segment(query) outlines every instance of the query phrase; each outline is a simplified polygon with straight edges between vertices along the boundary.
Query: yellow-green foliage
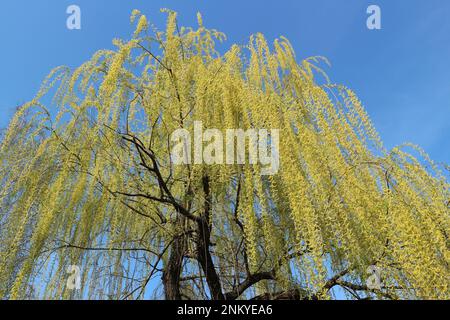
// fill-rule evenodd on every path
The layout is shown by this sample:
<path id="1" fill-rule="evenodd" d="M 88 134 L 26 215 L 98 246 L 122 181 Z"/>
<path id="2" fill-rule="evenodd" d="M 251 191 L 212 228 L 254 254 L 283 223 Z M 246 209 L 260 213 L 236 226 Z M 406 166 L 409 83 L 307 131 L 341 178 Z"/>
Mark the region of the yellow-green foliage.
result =
<path id="1" fill-rule="evenodd" d="M 226 259 L 241 236 L 233 215 L 236 190 L 240 183 L 238 219 L 244 224 L 246 246 L 251 270 L 270 269 L 291 250 L 304 252 L 278 272 L 279 285 L 285 289 L 297 283 L 327 298 L 326 281 L 335 274 L 347 269 L 349 278 L 364 285 L 367 267 L 375 264 L 381 267 L 385 293 L 394 298 L 449 298 L 449 184 L 437 168 L 419 148 L 412 146 L 424 161 L 415 158 L 402 147 L 385 150 L 361 103 L 352 91 L 340 85 L 332 85 L 317 66 L 322 58 L 309 59 L 299 63 L 288 40 L 283 37 L 269 46 L 262 34 L 252 36 L 247 46 L 234 45 L 222 56 L 215 48 L 216 42 L 226 39 L 222 33 L 204 28 L 200 14 L 198 29 L 178 28 L 175 13 L 165 10 L 169 15 L 166 32 L 152 31 L 146 18 L 137 11 L 132 12 L 137 28 L 130 42 L 115 40 L 116 51 L 99 51 L 92 59 L 73 71 L 65 67 L 55 69 L 46 80 L 36 98 L 18 110 L 3 139 L 0 152 L 1 187 L 0 234 L 0 298 L 25 298 L 31 283 L 39 282 L 39 297 L 68 299 L 71 293 L 66 289 L 67 265 L 80 265 L 86 282 L 82 297 L 107 297 L 98 292 L 99 287 L 111 297 L 120 299 L 127 283 L 122 276 L 137 268 L 145 275 L 157 258 L 150 253 L 148 263 L 128 263 L 133 253 L 114 249 L 134 247 L 137 243 L 150 252 L 160 252 L 179 229 L 173 207 L 143 198 L 128 198 L 122 193 L 158 195 L 160 191 L 153 177 L 144 172 L 138 152 L 121 137 L 130 132 L 154 151 L 175 198 L 183 202 L 192 200 L 191 213 L 198 214 L 204 203 L 201 180 L 206 171 L 211 178 L 214 255 L 218 266 L 225 275 L 241 272 Z M 280 172 L 274 176 L 262 177 L 256 165 L 215 165 L 171 166 L 169 158 L 168 140 L 173 131 L 181 127 L 191 131 L 194 121 L 201 121 L 206 128 L 280 128 Z M 101 256 L 63 246 L 68 243 L 87 248 L 111 248 Z M 109 277 L 95 277 L 109 267 Z M 194 190 L 190 196 L 185 191 L 186 183 Z M 48 96 L 53 93 L 56 99 L 48 103 Z"/>

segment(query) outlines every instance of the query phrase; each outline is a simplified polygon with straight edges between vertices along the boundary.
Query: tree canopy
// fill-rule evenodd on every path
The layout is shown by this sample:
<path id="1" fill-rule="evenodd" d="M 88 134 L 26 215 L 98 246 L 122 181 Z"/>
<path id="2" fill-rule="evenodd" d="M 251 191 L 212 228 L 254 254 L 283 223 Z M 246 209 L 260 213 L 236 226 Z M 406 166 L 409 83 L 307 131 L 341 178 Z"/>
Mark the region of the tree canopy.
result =
<path id="1" fill-rule="evenodd" d="M 58 67 L 52 71 L 33 100 L 19 108 L 2 139 L 0 153 L 0 297 L 4 299 L 132 299 L 155 298 L 180 299 L 329 299 L 338 287 L 351 298 L 414 299 L 449 299 L 449 208 L 450 192 L 446 175 L 418 146 L 406 145 L 386 150 L 360 101 L 350 89 L 330 81 L 320 67 L 325 58 L 315 57 L 298 62 L 290 42 L 282 37 L 269 45 L 262 34 L 253 35 L 246 46 L 233 45 L 223 53 L 216 45 L 226 39 L 222 33 L 205 28 L 199 13 L 196 29 L 178 26 L 176 12 L 164 10 L 168 14 L 166 31 L 156 30 L 138 10 L 131 15 L 136 29 L 130 41 L 114 40 L 115 50 L 101 50 L 77 69 Z M 196 164 L 174 165 L 170 155 L 172 132 L 181 128 L 192 132 L 195 121 L 201 121 L 205 128 L 228 129 L 275 128 L 280 130 L 279 171 L 273 175 L 262 175 L 260 164 Z M 73 290 L 67 286 L 67 267 L 80 266 L 82 289 Z M 381 273 L 381 288 L 367 286 L 369 266 L 377 266 Z"/>

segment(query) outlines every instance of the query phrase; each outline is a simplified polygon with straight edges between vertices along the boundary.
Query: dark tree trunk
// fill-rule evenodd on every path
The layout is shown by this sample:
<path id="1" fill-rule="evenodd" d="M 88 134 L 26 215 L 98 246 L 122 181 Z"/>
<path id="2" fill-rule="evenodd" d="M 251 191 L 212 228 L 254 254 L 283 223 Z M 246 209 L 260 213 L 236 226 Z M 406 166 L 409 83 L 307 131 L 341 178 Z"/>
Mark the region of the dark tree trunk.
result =
<path id="1" fill-rule="evenodd" d="M 210 182 L 208 176 L 203 176 L 203 190 L 205 194 L 205 206 L 203 215 L 198 223 L 197 258 L 205 274 L 207 283 L 213 300 L 224 300 L 225 297 L 222 291 L 220 279 L 216 271 L 212 257 L 209 250 L 210 244 L 211 231 L 210 220 L 212 199 L 210 189 Z"/>
<path id="2" fill-rule="evenodd" d="M 215 269 L 214 263 L 212 259 L 211 255 L 209 251 L 209 246 L 210 232 L 208 223 L 205 218 L 201 220 L 198 224 L 199 232 L 199 237 L 197 245 L 198 252 L 197 253 L 197 258 L 205 274 L 207 283 L 211 293 L 212 299 L 217 300 L 224 300 L 225 298 L 222 291 L 220 279 Z"/>
<path id="3" fill-rule="evenodd" d="M 198 231 L 198 237 L 196 237 L 197 259 L 205 275 L 209 290 L 211 294 L 211 298 L 215 300 L 224 300 L 225 296 L 222 291 L 220 278 L 217 273 L 210 251 L 210 247 L 211 227 L 210 223 L 211 205 L 212 198 L 210 192 L 209 177 L 205 176 L 203 179 L 203 187 L 205 195 L 205 207 L 203 213 L 196 222 Z M 177 237 L 172 244 L 168 262 L 164 268 L 163 277 L 164 292 L 166 300 L 181 300 L 180 281 L 183 263 L 187 247 L 187 240 L 185 235 Z M 180 226 L 184 225 L 186 218 L 180 216 L 179 220 Z"/>
<path id="4" fill-rule="evenodd" d="M 172 242 L 168 263 L 164 268 L 162 280 L 163 282 L 165 298 L 167 300 L 181 300 L 180 279 L 182 268 L 183 259 L 185 254 L 186 248 L 186 239 L 184 235 L 178 237 Z"/>

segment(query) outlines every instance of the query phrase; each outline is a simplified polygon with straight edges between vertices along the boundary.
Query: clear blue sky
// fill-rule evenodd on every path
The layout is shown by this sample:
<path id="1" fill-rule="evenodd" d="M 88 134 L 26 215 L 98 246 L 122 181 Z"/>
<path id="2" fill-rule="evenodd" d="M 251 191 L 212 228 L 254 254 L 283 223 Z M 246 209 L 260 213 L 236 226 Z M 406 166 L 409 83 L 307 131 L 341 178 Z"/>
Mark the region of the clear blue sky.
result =
<path id="1" fill-rule="evenodd" d="M 132 9 L 137 8 L 146 14 L 153 23 L 163 28 L 165 16 L 159 12 L 159 8 L 165 7 L 179 11 L 181 24 L 194 26 L 196 22 L 196 11 L 202 12 L 207 26 L 227 33 L 229 45 L 234 42 L 245 43 L 251 33 L 262 32 L 270 39 L 283 35 L 289 38 L 300 58 L 322 54 L 330 59 L 332 67 L 327 70 L 333 81 L 353 88 L 361 98 L 388 148 L 407 141 L 419 144 L 437 161 L 450 163 L 450 0 L 281 0 L 275 1 L 221 0 L 174 1 L 70 0 L 2 0 L 0 6 L 0 127 L 5 127 L 11 117 L 13 107 L 32 98 L 42 80 L 53 67 L 64 64 L 75 67 L 89 58 L 98 49 L 112 47 L 111 40 L 115 37 L 128 38 L 132 31 L 129 16 Z M 66 27 L 66 7 L 71 4 L 80 5 L 82 12 L 82 31 L 69 31 Z M 382 11 L 382 31 L 371 31 L 366 28 L 366 9 L 369 4 L 378 4 Z"/>

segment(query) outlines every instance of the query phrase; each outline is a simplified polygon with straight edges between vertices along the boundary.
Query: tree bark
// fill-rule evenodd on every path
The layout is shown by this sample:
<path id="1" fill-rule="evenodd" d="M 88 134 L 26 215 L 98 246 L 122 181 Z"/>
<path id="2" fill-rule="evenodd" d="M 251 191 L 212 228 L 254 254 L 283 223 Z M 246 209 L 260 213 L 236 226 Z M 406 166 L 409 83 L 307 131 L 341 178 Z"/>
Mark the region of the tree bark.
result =
<path id="1" fill-rule="evenodd" d="M 171 249 L 168 262 L 164 268 L 162 280 L 164 288 L 165 300 L 181 300 L 180 279 L 182 270 L 182 266 L 185 253 L 186 249 L 186 235 L 182 235 L 175 238 L 171 246 Z M 184 218 L 180 218 L 180 224 L 184 224 Z"/>
<path id="2" fill-rule="evenodd" d="M 203 189 L 205 196 L 205 207 L 201 219 L 197 222 L 198 226 L 197 254 L 197 258 L 205 274 L 206 280 L 213 300 L 224 300 L 225 297 L 222 291 L 220 279 L 216 271 L 211 254 L 209 250 L 211 233 L 210 219 L 212 199 L 210 189 L 210 182 L 208 176 L 203 176 Z"/>
<path id="3" fill-rule="evenodd" d="M 224 300 L 225 298 L 222 291 L 220 279 L 215 269 L 214 263 L 209 251 L 210 241 L 209 243 L 210 236 L 210 232 L 208 223 L 206 219 L 202 219 L 202 221 L 198 222 L 199 236 L 197 244 L 197 258 L 205 274 L 206 280 L 213 300 Z"/>

